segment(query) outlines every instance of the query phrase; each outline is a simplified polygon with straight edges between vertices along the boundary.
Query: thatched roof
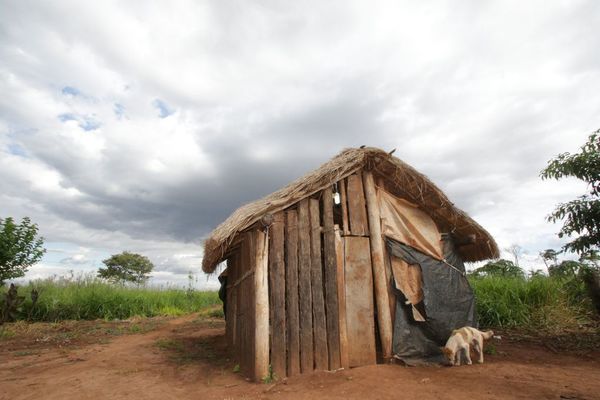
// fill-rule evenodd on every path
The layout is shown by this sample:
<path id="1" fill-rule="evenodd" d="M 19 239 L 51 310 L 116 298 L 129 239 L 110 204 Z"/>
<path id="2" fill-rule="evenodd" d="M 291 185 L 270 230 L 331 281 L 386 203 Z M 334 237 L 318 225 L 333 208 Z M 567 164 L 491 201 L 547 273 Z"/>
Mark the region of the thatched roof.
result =
<path id="1" fill-rule="evenodd" d="M 239 233 L 249 228 L 267 214 L 282 210 L 342 179 L 363 168 L 370 170 L 377 176 L 383 177 L 386 181 L 386 189 L 415 203 L 431 216 L 442 232 L 451 232 L 460 239 L 475 234 L 475 243 L 459 247 L 459 252 L 465 261 L 476 261 L 499 257 L 497 244 L 488 232 L 464 212 L 453 205 L 443 192 L 430 181 L 427 177 L 399 159 L 377 148 L 351 148 L 344 150 L 338 155 L 318 168 L 281 189 L 261 199 L 245 205 L 239 208 L 212 232 L 204 244 L 203 272 L 212 273 L 225 256 L 230 246 Z"/>

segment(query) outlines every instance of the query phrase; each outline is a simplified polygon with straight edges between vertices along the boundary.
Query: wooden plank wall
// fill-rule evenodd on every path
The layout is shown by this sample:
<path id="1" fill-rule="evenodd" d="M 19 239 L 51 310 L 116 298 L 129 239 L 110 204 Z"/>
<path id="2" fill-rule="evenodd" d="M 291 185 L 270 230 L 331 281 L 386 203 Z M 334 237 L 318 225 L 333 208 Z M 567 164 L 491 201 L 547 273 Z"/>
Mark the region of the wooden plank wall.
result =
<path id="1" fill-rule="evenodd" d="M 299 202 L 296 206 L 275 214 L 269 232 L 269 294 L 270 316 L 270 363 L 276 376 L 280 378 L 317 370 L 337 369 L 341 366 L 339 316 L 338 283 L 338 257 L 336 248 L 333 206 L 333 188 L 327 188 L 323 192 Z"/>
<path id="2" fill-rule="evenodd" d="M 239 249 L 227 260 L 228 270 L 226 336 L 233 357 L 240 366 L 242 373 L 247 376 L 254 377 L 255 349 L 254 343 L 255 321 L 255 296 L 253 274 L 254 263 L 246 261 L 253 259 L 254 252 L 251 233 L 243 233 L 243 238 Z"/>
<path id="3" fill-rule="evenodd" d="M 346 270 L 345 263 L 358 264 L 358 258 L 365 257 L 359 264 L 370 266 L 369 225 L 362 176 L 359 172 L 337 182 L 341 203 L 335 222 L 333 192 L 330 187 L 273 216 L 273 223 L 269 229 L 268 254 L 269 361 L 277 377 L 281 378 L 315 370 L 330 370 L 372 362 L 372 335 L 368 334 L 364 344 L 358 338 L 359 325 L 356 332 L 348 332 L 348 325 L 354 323 L 346 305 L 352 298 L 345 298 L 349 287 L 344 275 L 349 273 L 356 284 L 351 291 L 364 289 L 352 275 L 357 273 L 356 269 Z M 252 232 L 248 232 L 238 251 L 228 259 L 228 274 L 227 341 L 245 375 L 254 376 L 256 351 L 255 330 L 255 284 L 252 272 L 256 262 L 256 244 L 253 240 Z M 348 248 L 353 254 L 345 254 L 345 242 L 353 237 L 362 239 L 353 241 Z M 363 278 L 372 301 L 372 279 Z M 364 326 L 371 333 L 374 322 L 372 314 L 371 321 L 366 321 Z M 366 344 L 365 354 L 357 355 L 356 349 Z M 369 318 L 367 309 L 362 318 Z"/>

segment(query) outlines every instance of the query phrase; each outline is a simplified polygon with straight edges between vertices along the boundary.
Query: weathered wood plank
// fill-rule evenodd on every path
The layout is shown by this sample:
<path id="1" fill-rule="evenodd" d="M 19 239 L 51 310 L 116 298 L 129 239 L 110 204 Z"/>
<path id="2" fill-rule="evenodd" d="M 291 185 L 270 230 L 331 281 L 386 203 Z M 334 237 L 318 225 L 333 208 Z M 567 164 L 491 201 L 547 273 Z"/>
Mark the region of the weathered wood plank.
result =
<path id="1" fill-rule="evenodd" d="M 344 243 L 339 228 L 336 224 L 335 233 L 336 256 L 337 284 L 337 289 L 339 309 L 339 326 L 340 348 L 340 359 L 341 367 L 346 369 L 349 368 L 348 347 L 348 343 L 346 323 L 346 308 L 345 289 L 344 266 Z"/>
<path id="2" fill-rule="evenodd" d="M 287 356 L 287 375 L 292 376 L 300 373 L 300 334 L 298 284 L 298 235 L 297 210 L 288 210 L 286 214 L 285 245 L 286 247 L 286 260 L 285 264 L 286 270 L 286 308 Z"/>
<path id="3" fill-rule="evenodd" d="M 313 337 L 312 303 L 311 280 L 311 257 L 310 234 L 310 226 L 309 203 L 308 199 L 304 199 L 299 202 L 298 207 L 298 249 L 299 299 L 300 341 L 300 351 L 301 373 L 311 372 L 314 370 Z"/>
<path id="4" fill-rule="evenodd" d="M 227 275 L 226 298 L 226 311 L 225 315 L 226 323 L 226 333 L 228 348 L 233 352 L 235 340 L 235 329 L 237 303 L 235 295 L 235 288 L 230 287 L 230 281 L 235 275 L 236 269 L 237 269 L 235 261 L 239 253 L 234 253 L 227 261 Z"/>
<path id="5" fill-rule="evenodd" d="M 342 213 L 342 231 L 344 236 L 348 235 L 350 234 L 348 216 L 348 207 L 346 191 L 346 179 L 343 179 L 338 182 L 338 188 L 340 196 L 340 201 Z"/>
<path id="6" fill-rule="evenodd" d="M 379 207 L 377 199 L 373 175 L 370 171 L 363 171 L 364 188 L 367 206 L 369 228 L 371 233 L 370 238 L 372 267 L 375 290 L 375 297 L 378 313 L 378 325 L 384 359 L 390 359 L 392 355 L 392 337 L 393 331 L 390 310 L 390 302 L 388 288 L 389 278 L 386 274 L 386 268 L 384 262 L 384 246 L 381 225 Z"/>
<path id="7" fill-rule="evenodd" d="M 313 307 L 313 321 L 314 351 L 315 369 L 320 370 L 328 370 L 328 365 L 327 335 L 326 326 L 326 320 L 324 298 L 322 265 L 321 254 L 321 232 L 320 219 L 319 200 L 315 199 L 311 199 L 309 204 L 310 210 L 311 255 L 311 283 Z"/>
<path id="8" fill-rule="evenodd" d="M 239 314 L 238 323 L 237 349 L 239 356 L 239 363 L 242 371 L 247 377 L 255 378 L 255 344 L 254 340 L 255 336 L 254 328 L 256 323 L 254 310 L 253 306 L 255 297 L 255 284 L 254 279 L 250 280 L 242 280 L 236 289 L 236 293 L 238 300 L 238 306 Z M 238 266 L 237 281 L 250 270 L 255 269 L 256 263 L 255 240 L 253 232 L 245 232 L 245 237 L 242 243 L 242 251 L 241 256 L 237 263 Z"/>
<path id="9" fill-rule="evenodd" d="M 339 315 L 339 306 L 337 292 L 337 274 L 336 251 L 333 212 L 333 192 L 331 186 L 323 190 L 322 202 L 323 206 L 323 250 L 325 299 L 327 338 L 327 344 L 329 360 L 329 370 L 335 370 L 340 368 Z"/>
<path id="10" fill-rule="evenodd" d="M 244 297 L 242 294 L 243 286 L 234 287 L 236 302 L 236 318 L 234 347 L 237 360 L 242 368 L 243 371 L 246 376 L 252 376 L 253 367 L 249 368 L 243 363 L 242 340 L 244 340 L 244 336 L 242 330 L 245 322 L 245 318 L 244 312 L 246 308 L 244 302 Z M 242 242 L 241 253 L 240 259 L 250 261 L 251 263 L 250 268 L 254 264 L 251 257 L 248 246 L 249 246 L 249 242 Z M 239 263 L 236 262 L 237 267 L 234 275 L 236 278 L 242 274 L 242 270 L 245 264 L 243 262 Z"/>
<path id="11" fill-rule="evenodd" d="M 269 302 L 268 267 L 268 253 L 269 245 L 268 232 L 258 229 L 253 231 L 253 235 L 255 251 L 255 256 L 254 289 L 255 293 L 254 306 L 254 353 L 254 366 L 254 379 L 258 381 L 268 374 L 269 360 Z"/>
<path id="12" fill-rule="evenodd" d="M 347 179 L 347 196 L 348 208 L 350 231 L 352 235 L 363 236 L 369 236 L 367 215 L 363 185 L 360 172 L 356 174 L 350 175 Z"/>
<path id="13" fill-rule="evenodd" d="M 373 364 L 376 363 L 375 333 L 374 324 L 373 286 L 372 277 L 369 238 L 348 236 L 344 238 L 344 244 L 345 252 L 344 256 L 346 305 L 346 317 L 349 367 Z"/>
<path id="14" fill-rule="evenodd" d="M 269 232 L 270 239 L 269 248 L 269 277 L 270 301 L 271 337 L 270 359 L 273 372 L 280 378 L 286 377 L 286 324 L 285 283 L 284 244 L 284 216 L 283 212 L 274 214 L 272 223 Z"/>

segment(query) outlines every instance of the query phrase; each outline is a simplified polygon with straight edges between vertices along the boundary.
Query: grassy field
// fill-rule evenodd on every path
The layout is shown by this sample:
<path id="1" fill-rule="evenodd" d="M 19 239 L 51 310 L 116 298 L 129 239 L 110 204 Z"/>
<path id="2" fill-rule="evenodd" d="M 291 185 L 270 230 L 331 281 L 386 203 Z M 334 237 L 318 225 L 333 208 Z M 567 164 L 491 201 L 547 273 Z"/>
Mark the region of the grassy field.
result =
<path id="1" fill-rule="evenodd" d="M 73 279 L 51 279 L 35 281 L 19 287 L 19 294 L 26 299 L 19 312 L 19 320 L 55 322 L 65 320 L 91 320 L 96 319 L 117 320 L 135 317 L 174 316 L 195 312 L 209 313 L 211 317 L 223 317 L 221 303 L 216 292 L 176 288 L 163 289 L 114 285 L 90 276 L 81 276 Z M 558 332 L 564 329 L 587 324 L 594 320 L 591 303 L 587 296 L 582 282 L 577 278 L 561 279 L 544 276 L 535 276 L 528 279 L 490 276 L 479 278 L 469 278 L 476 295 L 477 309 L 480 325 L 486 327 L 541 329 L 547 332 Z M 29 293 L 33 287 L 39 291 L 39 300 L 33 308 Z"/>
<path id="2" fill-rule="evenodd" d="M 470 282 L 475 292 L 480 325 L 486 327 L 526 328 L 557 332 L 566 328 L 571 328 L 592 322 L 593 314 L 591 302 L 587 296 L 582 281 L 576 278 L 562 279 L 539 275 L 528 279 L 520 278 L 491 276 L 480 278 L 470 278 Z"/>
<path id="3" fill-rule="evenodd" d="M 26 298 L 19 313 L 19 319 L 34 321 L 57 321 L 70 319 L 79 320 L 104 319 L 108 320 L 117 319 L 125 319 L 133 317 L 174 316 L 202 310 L 221 303 L 216 292 L 210 291 L 202 291 L 171 288 L 164 289 L 115 285 L 104 282 L 96 278 L 83 276 L 73 279 L 51 279 L 34 281 L 19 287 L 19 294 Z M 39 299 L 33 308 L 30 296 L 31 288 L 36 288 L 39 292 Z"/>

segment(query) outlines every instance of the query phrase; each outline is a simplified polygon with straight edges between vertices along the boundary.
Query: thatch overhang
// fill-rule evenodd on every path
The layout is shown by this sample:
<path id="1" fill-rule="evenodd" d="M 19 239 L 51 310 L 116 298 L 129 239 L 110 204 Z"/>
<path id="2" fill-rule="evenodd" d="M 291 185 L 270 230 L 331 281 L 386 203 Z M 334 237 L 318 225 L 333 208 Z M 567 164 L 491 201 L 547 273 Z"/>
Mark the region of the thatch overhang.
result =
<path id="1" fill-rule="evenodd" d="M 204 243 L 203 272 L 212 273 L 220 262 L 225 259 L 239 233 L 245 231 L 259 221 L 263 216 L 285 209 L 303 199 L 316 193 L 361 169 L 369 170 L 386 181 L 386 189 L 398 196 L 403 197 L 416 204 L 432 217 L 442 232 L 450 232 L 459 240 L 475 237 L 474 243 L 461 246 L 458 250 L 464 261 L 472 262 L 499 257 L 499 250 L 492 236 L 481 226 L 464 212 L 456 207 L 432 181 L 401 160 L 380 149 L 367 147 L 346 149 L 317 169 L 298 179 L 279 190 L 263 198 L 240 207 L 213 231 Z"/>

